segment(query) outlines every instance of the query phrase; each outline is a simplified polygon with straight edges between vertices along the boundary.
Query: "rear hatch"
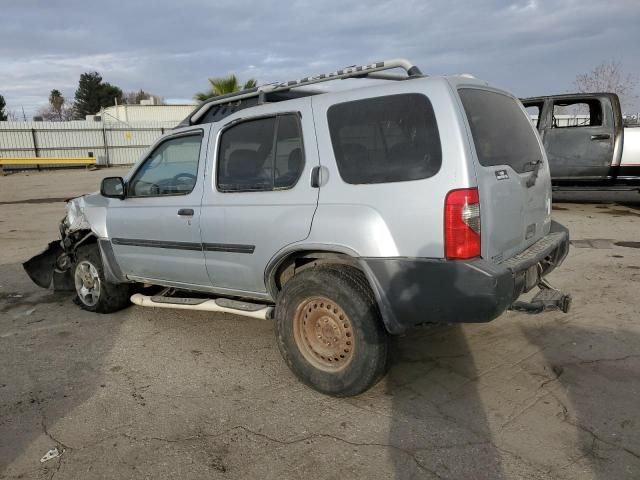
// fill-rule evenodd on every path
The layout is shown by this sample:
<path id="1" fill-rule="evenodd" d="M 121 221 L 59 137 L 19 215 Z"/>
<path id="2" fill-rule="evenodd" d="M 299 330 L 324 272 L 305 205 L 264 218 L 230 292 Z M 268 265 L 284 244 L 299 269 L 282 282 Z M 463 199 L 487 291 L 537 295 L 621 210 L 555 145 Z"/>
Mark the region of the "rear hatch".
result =
<path id="1" fill-rule="evenodd" d="M 550 228 L 551 200 L 551 182 L 548 166 L 538 135 L 519 101 L 515 98 L 503 92 L 473 87 L 461 87 L 458 91 L 466 114 L 477 159 L 475 166 L 480 200 L 481 228 L 481 249 L 483 258 L 498 263 L 521 252 L 547 234 Z"/>

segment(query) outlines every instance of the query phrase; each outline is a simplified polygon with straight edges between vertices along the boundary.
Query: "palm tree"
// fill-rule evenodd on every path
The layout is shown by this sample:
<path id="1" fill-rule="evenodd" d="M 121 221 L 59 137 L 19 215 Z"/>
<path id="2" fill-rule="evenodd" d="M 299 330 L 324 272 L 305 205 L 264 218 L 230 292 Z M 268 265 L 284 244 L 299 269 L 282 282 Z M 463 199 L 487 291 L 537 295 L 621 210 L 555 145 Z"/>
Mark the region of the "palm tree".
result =
<path id="1" fill-rule="evenodd" d="M 193 98 L 199 101 L 205 101 L 211 98 L 222 95 L 252 88 L 257 87 L 257 81 L 254 79 L 247 80 L 241 88 L 237 78 L 234 74 L 230 74 L 228 77 L 216 78 L 209 78 L 210 86 L 209 91 L 196 93 Z"/>

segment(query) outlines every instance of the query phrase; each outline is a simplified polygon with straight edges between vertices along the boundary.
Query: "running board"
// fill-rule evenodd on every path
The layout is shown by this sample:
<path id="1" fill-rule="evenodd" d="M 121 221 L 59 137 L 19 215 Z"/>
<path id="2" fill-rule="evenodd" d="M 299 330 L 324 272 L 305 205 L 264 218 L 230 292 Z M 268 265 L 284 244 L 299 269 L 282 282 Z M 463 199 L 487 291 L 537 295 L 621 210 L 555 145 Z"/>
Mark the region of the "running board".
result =
<path id="1" fill-rule="evenodd" d="M 268 305 L 251 303 L 223 298 L 212 299 L 200 298 L 187 298 L 160 296 L 149 296 L 136 293 L 130 297 L 131 302 L 137 305 L 145 307 L 167 308 L 189 310 L 229 313 L 259 319 L 269 319 L 273 318 L 274 307 Z"/>

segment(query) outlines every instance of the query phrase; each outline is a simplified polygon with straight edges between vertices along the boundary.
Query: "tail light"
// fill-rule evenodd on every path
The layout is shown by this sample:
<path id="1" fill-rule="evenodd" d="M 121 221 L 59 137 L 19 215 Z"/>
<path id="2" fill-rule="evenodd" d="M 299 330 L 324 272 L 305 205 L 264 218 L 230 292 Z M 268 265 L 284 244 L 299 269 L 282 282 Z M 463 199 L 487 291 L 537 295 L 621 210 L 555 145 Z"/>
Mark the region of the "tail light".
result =
<path id="1" fill-rule="evenodd" d="M 445 243 L 445 255 L 447 259 L 466 259 L 480 256 L 481 246 L 481 230 L 479 196 L 477 188 L 451 190 L 445 198 L 445 221 L 444 225 Z"/>

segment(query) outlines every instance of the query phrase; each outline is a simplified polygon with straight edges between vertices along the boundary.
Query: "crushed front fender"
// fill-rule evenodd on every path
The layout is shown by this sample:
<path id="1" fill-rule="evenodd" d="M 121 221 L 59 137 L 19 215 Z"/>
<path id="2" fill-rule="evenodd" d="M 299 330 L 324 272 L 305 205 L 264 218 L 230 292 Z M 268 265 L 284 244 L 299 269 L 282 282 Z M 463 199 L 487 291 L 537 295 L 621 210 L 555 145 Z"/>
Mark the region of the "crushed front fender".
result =
<path id="1" fill-rule="evenodd" d="M 43 288 L 52 288 L 56 290 L 75 290 L 71 269 L 76 249 L 91 237 L 97 237 L 101 232 L 105 236 L 106 199 L 98 194 L 88 194 L 67 201 L 66 214 L 60 223 L 59 228 L 61 240 L 50 242 L 45 250 L 24 263 L 23 266 L 28 275 L 35 284 Z M 92 227 L 97 226 L 97 230 Z"/>

